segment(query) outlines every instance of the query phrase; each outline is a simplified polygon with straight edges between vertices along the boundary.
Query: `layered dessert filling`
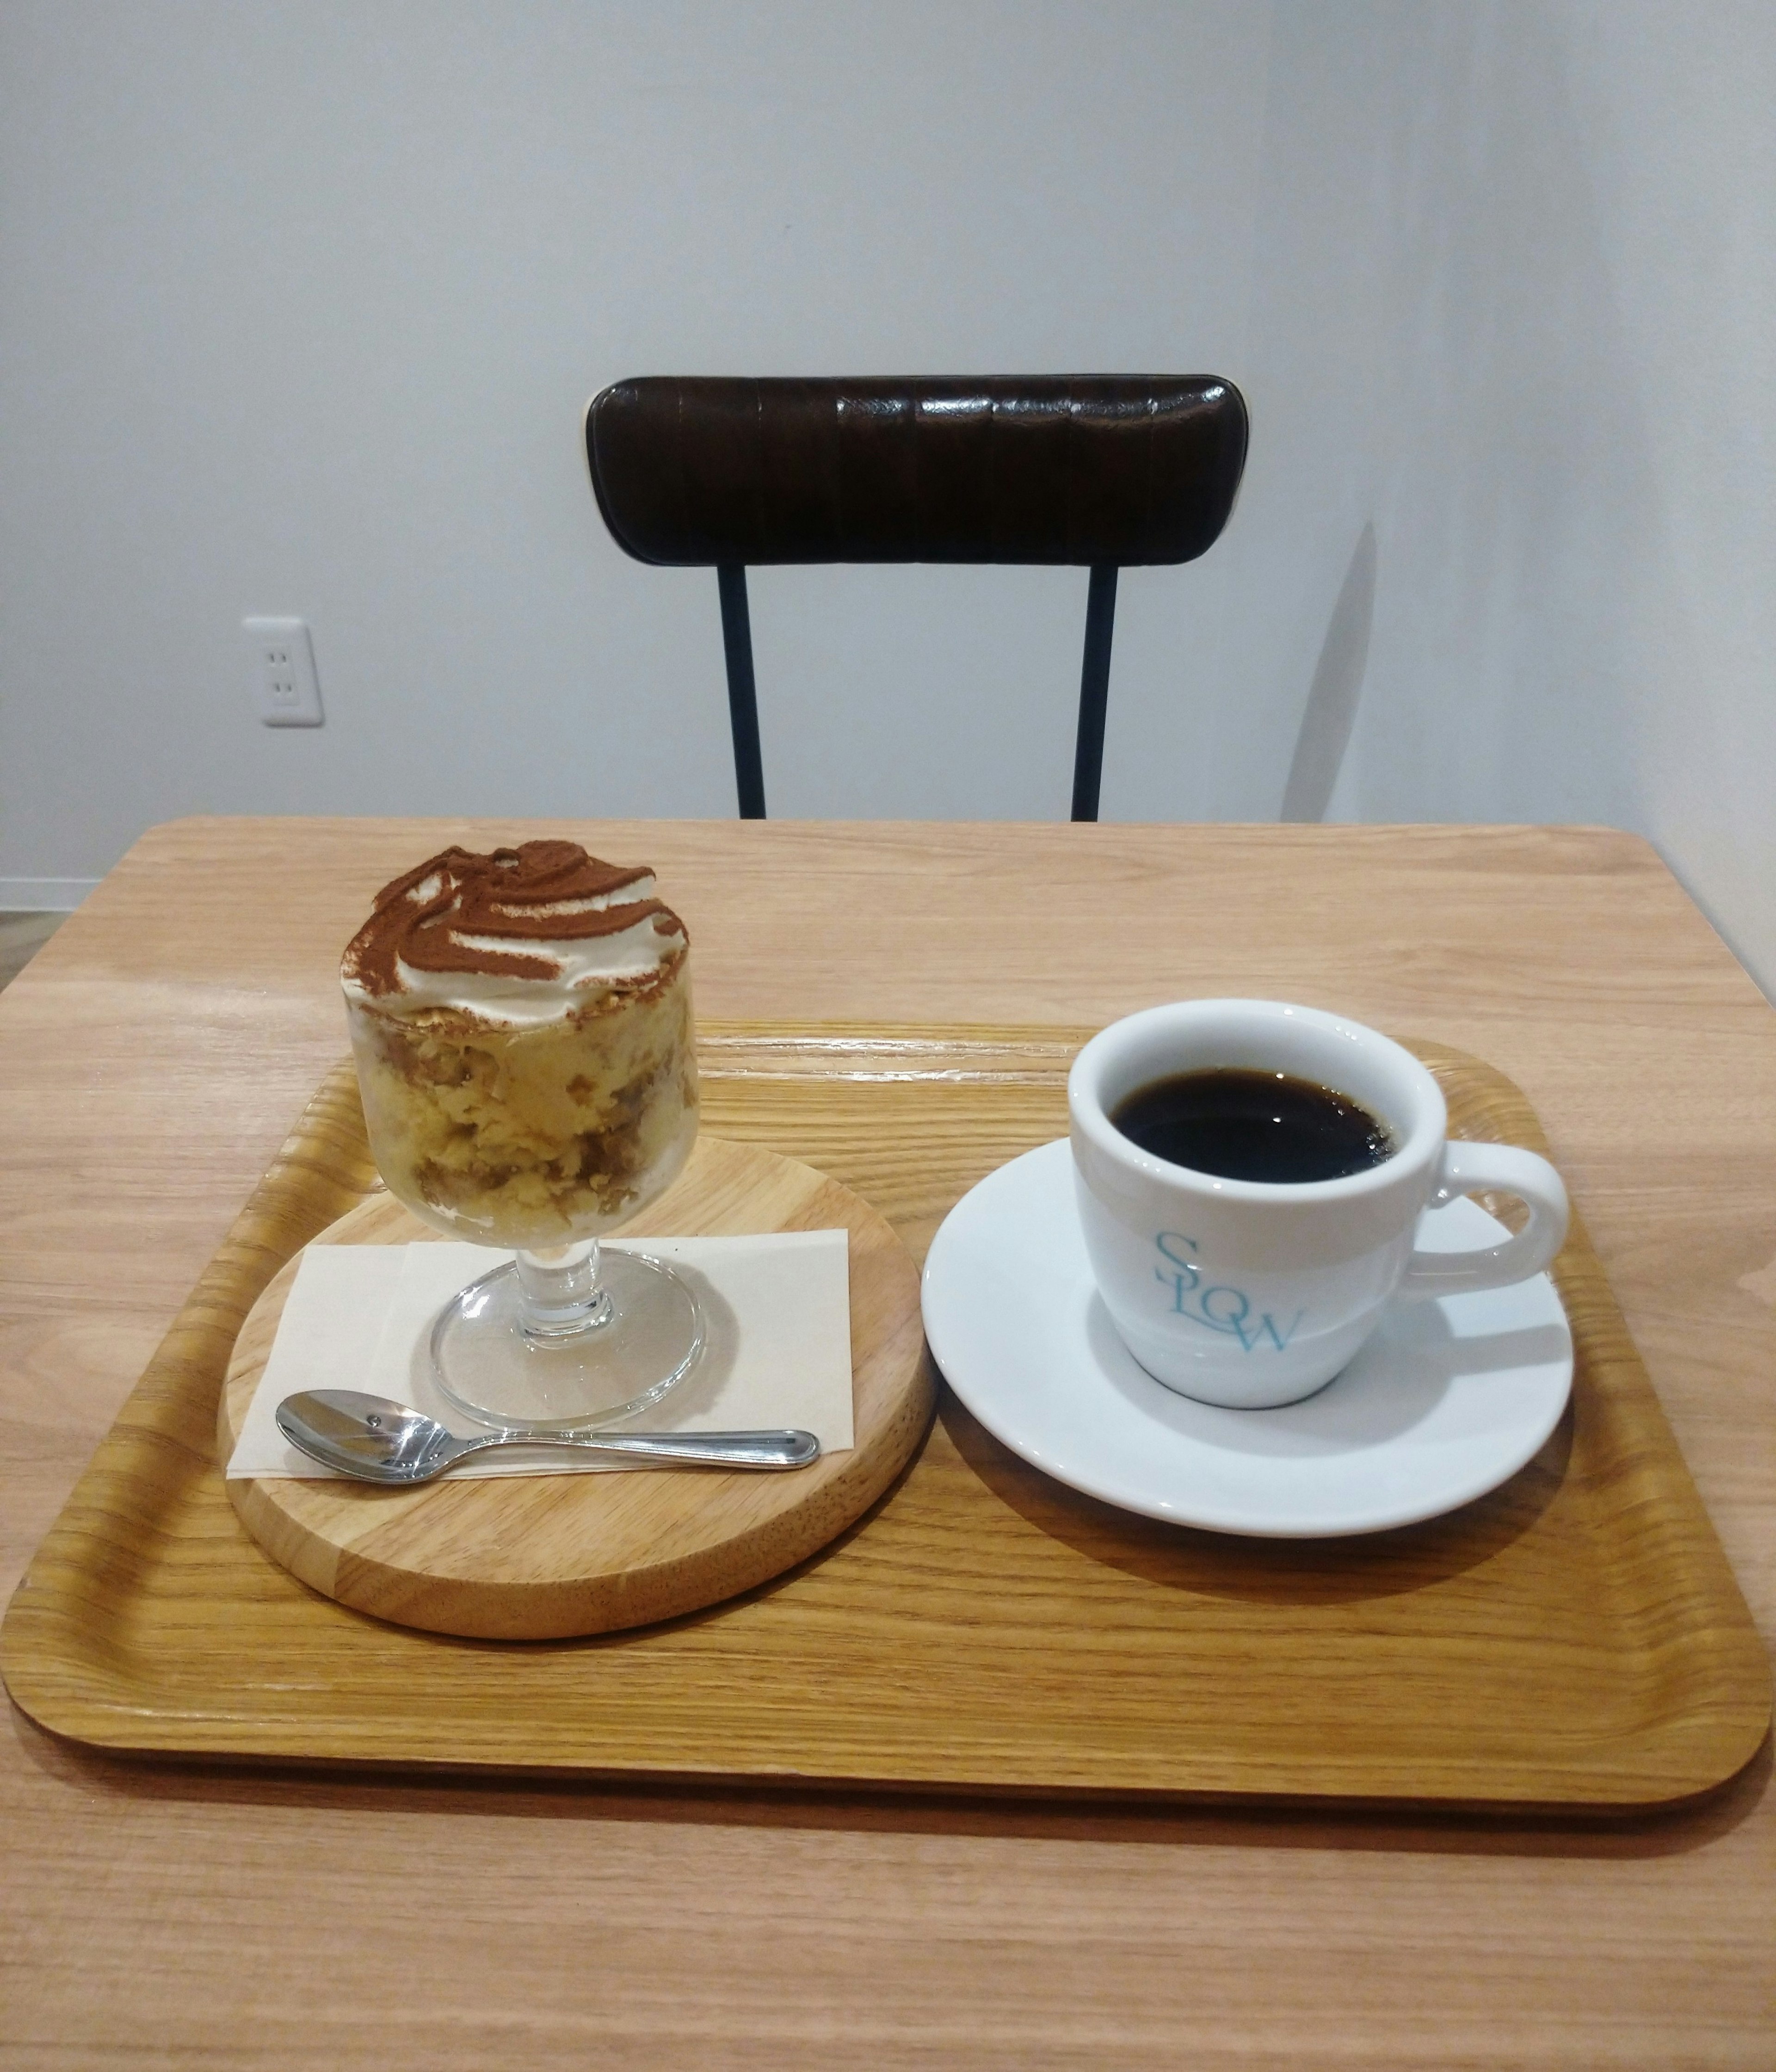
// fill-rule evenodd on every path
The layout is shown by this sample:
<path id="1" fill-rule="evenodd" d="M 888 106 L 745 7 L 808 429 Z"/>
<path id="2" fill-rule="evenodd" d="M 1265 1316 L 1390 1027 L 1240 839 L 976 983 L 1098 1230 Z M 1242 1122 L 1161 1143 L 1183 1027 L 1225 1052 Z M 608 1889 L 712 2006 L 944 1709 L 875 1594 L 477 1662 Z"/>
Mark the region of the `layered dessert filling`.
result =
<path id="1" fill-rule="evenodd" d="M 390 1190 L 426 1220 L 453 1235 L 541 1250 L 615 1227 L 663 1190 L 683 1165 L 695 1135 L 697 1097 L 685 929 L 657 895 L 649 870 L 606 864 L 571 842 L 536 841 L 483 854 L 448 849 L 385 886 L 342 959 L 342 972 L 372 1147 Z"/>

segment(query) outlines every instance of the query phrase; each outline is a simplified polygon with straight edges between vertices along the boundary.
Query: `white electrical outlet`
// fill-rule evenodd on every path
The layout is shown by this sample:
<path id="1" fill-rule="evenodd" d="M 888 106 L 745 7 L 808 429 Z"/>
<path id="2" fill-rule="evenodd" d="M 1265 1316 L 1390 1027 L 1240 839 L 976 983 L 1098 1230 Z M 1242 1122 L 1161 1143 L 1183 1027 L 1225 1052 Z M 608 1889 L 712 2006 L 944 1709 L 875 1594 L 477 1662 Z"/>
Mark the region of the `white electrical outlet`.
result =
<path id="1" fill-rule="evenodd" d="M 294 618 L 253 617 L 242 622 L 249 654 L 253 696 L 262 724 L 269 726 L 321 726 L 324 722 L 309 631 L 305 621 Z"/>

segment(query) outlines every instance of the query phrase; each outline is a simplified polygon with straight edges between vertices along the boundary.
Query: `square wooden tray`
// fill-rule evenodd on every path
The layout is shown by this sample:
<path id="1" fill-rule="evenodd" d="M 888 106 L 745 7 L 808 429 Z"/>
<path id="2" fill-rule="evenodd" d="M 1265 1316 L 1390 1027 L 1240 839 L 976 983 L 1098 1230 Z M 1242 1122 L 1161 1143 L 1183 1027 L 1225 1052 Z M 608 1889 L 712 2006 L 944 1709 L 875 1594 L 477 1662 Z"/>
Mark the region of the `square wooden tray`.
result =
<path id="1" fill-rule="evenodd" d="M 1755 1753 L 1770 1719 L 1770 1675 L 1761 1644 L 1581 1225 L 1555 1269 L 1578 1348 L 1573 1405 L 1543 1453 L 1506 1487 L 1444 1520 L 1365 1540 L 1293 1544 L 1225 1539 L 1141 1519 L 1073 1493 L 1009 1455 L 945 1394 L 925 1448 L 882 1503 L 832 1546 L 772 1585 L 684 1620 L 582 1641 L 521 1643 L 452 1640 L 383 1624 L 310 1593 L 258 1552 L 234 1517 L 213 1454 L 216 1395 L 240 1321 L 276 1269 L 373 1183 L 355 1089 L 344 1067 L 323 1086 L 199 1283 L 34 1560 L 0 1632 L 0 1667 L 14 1700 L 47 1729 L 80 1741 L 139 1754 L 1056 1794 L 1157 1794 L 1628 1812 L 1682 1801 L 1725 1781 Z M 764 1144 L 824 1169 L 876 1203 L 920 1258 L 943 1214 L 967 1187 L 1008 1157 L 1065 1132 L 1065 1072 L 1083 1030 L 708 1027 L 701 1034 L 706 1130 Z M 1455 1133 L 1544 1146 L 1534 1113 L 1510 1080 L 1463 1053 L 1416 1044 L 1446 1090 Z"/>

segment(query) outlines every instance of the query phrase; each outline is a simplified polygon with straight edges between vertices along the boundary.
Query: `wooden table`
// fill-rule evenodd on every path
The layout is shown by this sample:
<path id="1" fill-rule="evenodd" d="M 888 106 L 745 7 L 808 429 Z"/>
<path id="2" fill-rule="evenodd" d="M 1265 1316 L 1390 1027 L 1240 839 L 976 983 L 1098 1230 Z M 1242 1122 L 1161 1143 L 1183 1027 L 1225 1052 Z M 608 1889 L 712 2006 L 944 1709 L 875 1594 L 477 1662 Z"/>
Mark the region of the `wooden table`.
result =
<path id="1" fill-rule="evenodd" d="M 372 1781 L 130 1766 L 61 1746 L 16 1713 L 0 1758 L 0 2066 L 1769 2066 L 1776 2061 L 1776 1827 L 1768 1753 L 1702 1809 L 1625 1827 L 1076 1807 Z M 1624 834 L 1585 829 L 265 821 L 183 822 L 148 834 L 0 999 L 0 1583 L 9 1590 L 164 1327 L 343 1037 L 335 959 L 375 887 L 433 848 L 550 832 L 655 866 L 695 937 L 701 1010 L 722 1018 L 1089 1022 L 1188 993 L 1290 996 L 1480 1053 L 1519 1081 L 1538 1108 L 1766 1642 L 1776 1629 L 1776 1017 L 1650 849 Z"/>

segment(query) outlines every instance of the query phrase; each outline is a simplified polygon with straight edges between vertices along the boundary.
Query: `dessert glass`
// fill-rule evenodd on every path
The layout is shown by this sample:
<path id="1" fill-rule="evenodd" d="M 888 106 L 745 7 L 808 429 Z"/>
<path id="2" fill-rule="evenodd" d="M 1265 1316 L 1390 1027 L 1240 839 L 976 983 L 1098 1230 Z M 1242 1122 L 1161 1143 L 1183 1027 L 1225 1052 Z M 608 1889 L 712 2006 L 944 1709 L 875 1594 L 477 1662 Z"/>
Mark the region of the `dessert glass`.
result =
<path id="1" fill-rule="evenodd" d="M 693 1290 L 668 1266 L 633 1250 L 605 1251 L 598 1241 L 663 1194 L 687 1161 L 697 1128 L 697 1087 L 687 947 L 680 938 L 659 968 L 549 998 L 515 1022 L 454 1002 L 377 998 L 347 983 L 347 1008 L 371 1149 L 391 1193 L 441 1234 L 516 1254 L 461 1290 L 438 1315 L 430 1343 L 438 1382 L 446 1398 L 478 1420 L 506 1430 L 557 1433 L 611 1424 L 655 1401 L 688 1372 L 703 1346 L 704 1322 Z"/>

